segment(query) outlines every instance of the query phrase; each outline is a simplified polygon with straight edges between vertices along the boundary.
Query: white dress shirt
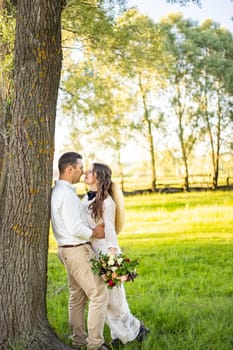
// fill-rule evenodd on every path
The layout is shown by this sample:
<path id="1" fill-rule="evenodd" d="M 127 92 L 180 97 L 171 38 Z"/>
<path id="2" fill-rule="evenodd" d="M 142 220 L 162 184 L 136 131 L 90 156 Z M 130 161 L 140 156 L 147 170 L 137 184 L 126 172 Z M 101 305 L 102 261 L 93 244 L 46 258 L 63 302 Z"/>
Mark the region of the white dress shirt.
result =
<path id="1" fill-rule="evenodd" d="M 55 181 L 55 185 L 52 191 L 51 202 L 51 222 L 54 235 L 57 242 L 59 246 L 66 245 L 72 245 L 81 244 L 89 241 L 92 235 L 92 231 L 85 223 L 86 220 L 83 206 L 79 198 L 76 193 L 73 185 L 66 181 L 62 180 Z"/>

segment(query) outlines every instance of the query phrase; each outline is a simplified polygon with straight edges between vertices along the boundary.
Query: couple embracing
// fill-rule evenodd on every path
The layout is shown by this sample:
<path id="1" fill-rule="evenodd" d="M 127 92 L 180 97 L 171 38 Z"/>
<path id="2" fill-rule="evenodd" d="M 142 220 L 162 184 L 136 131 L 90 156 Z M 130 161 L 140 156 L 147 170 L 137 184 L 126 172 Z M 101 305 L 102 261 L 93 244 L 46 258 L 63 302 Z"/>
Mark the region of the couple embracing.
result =
<path id="1" fill-rule="evenodd" d="M 149 330 L 142 322 L 131 314 L 127 301 L 123 284 L 109 290 L 101 277 L 93 273 L 90 261 L 100 253 L 121 254 L 116 234 L 121 230 L 122 226 L 117 217 L 122 219 L 123 215 L 119 199 L 122 195 L 121 191 L 111 180 L 111 170 L 107 165 L 99 163 L 93 163 L 91 169 L 85 172 L 85 183 L 89 186 L 90 190 L 81 202 L 76 194 L 73 184 L 78 183 L 84 173 L 81 155 L 75 152 L 67 152 L 61 156 L 58 163 L 59 177 L 52 191 L 51 204 L 51 221 L 54 235 L 58 244 L 58 255 L 66 269 L 70 293 L 69 302 L 69 322 L 72 335 L 72 344 L 74 349 L 100 350 L 108 350 L 131 341 L 143 342 Z M 104 341 L 103 333 L 105 321 L 110 329 L 112 341 L 110 345 Z M 86 331 L 84 313 L 88 302 L 89 302 L 87 318 L 87 334 Z"/>

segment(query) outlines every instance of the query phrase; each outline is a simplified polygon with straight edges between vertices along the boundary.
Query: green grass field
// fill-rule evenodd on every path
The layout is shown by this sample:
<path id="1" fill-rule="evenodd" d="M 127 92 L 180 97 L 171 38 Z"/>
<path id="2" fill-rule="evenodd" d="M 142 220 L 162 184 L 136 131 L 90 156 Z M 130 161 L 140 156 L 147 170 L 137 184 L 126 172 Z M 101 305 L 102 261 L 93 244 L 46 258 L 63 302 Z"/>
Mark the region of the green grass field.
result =
<path id="1" fill-rule="evenodd" d="M 123 231 L 119 236 L 119 242 L 124 252 L 131 257 L 137 257 L 140 263 L 137 269 L 139 275 L 136 280 L 125 284 L 129 304 L 133 314 L 144 322 L 152 331 L 142 345 L 134 342 L 126 345 L 123 349 L 172 350 L 233 350 L 233 196 L 233 192 L 202 192 L 200 193 L 164 194 L 145 195 L 125 198 L 126 212 L 126 223 Z M 68 291 L 65 272 L 56 255 L 55 242 L 51 235 L 50 246 L 48 280 L 48 313 L 50 322 L 60 338 L 66 343 L 70 345 L 67 312 Z M 108 330 L 106 326 L 105 333 L 106 341 L 110 340 Z"/>

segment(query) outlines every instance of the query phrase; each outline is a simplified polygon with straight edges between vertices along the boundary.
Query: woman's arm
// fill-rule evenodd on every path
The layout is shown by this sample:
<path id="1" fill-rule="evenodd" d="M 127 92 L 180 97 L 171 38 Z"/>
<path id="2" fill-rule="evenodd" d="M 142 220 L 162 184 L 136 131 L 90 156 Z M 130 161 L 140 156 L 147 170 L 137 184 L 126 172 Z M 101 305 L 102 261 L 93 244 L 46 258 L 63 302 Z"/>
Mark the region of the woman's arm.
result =
<path id="1" fill-rule="evenodd" d="M 116 208 L 115 203 L 111 197 L 109 197 L 104 200 L 103 207 L 103 218 L 105 229 L 105 238 L 108 250 L 111 254 L 116 254 L 118 249 L 118 242 L 115 227 L 115 222 Z"/>

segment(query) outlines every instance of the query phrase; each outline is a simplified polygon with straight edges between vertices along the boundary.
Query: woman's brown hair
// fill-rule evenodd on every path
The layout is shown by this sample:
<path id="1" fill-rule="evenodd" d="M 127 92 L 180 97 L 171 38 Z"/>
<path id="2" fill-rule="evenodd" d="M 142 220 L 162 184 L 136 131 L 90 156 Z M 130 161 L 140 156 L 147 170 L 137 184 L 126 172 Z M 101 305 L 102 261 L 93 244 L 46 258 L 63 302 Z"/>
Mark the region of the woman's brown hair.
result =
<path id="1" fill-rule="evenodd" d="M 112 174 L 110 167 L 105 164 L 101 163 L 93 163 L 92 166 L 92 172 L 96 174 L 98 190 L 94 201 L 89 205 L 89 209 L 91 209 L 93 219 L 98 220 L 102 217 L 103 213 L 103 202 L 107 197 L 108 195 L 112 196 L 112 182 L 111 178 Z"/>

